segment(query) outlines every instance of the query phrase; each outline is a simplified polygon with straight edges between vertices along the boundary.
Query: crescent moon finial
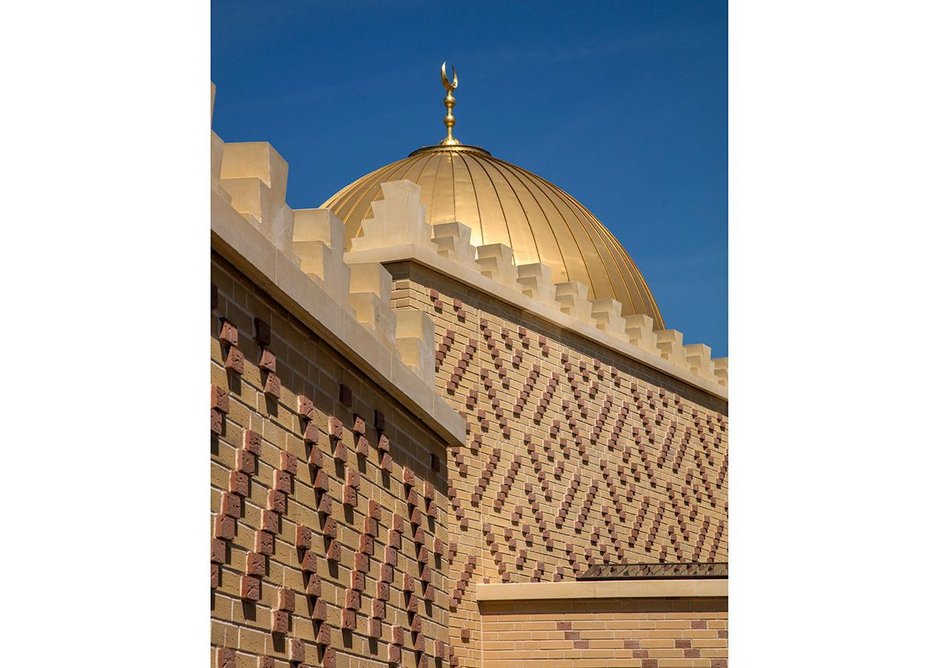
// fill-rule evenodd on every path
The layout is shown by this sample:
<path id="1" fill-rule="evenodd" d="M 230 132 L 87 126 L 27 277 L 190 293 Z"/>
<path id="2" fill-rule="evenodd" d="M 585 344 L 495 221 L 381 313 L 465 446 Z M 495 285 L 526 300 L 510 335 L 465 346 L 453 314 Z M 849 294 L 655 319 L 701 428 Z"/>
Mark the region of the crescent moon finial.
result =
<path id="1" fill-rule="evenodd" d="M 444 104 L 447 110 L 447 114 L 444 118 L 444 124 L 447 129 L 447 136 L 441 141 L 441 145 L 460 145 L 459 141 L 453 137 L 452 129 L 456 122 L 452 112 L 456 102 L 452 92 L 458 87 L 458 77 L 455 66 L 453 66 L 453 78 L 451 83 L 448 77 L 446 70 L 446 62 L 444 61 L 441 67 L 441 81 L 446 93 L 444 100 Z"/>

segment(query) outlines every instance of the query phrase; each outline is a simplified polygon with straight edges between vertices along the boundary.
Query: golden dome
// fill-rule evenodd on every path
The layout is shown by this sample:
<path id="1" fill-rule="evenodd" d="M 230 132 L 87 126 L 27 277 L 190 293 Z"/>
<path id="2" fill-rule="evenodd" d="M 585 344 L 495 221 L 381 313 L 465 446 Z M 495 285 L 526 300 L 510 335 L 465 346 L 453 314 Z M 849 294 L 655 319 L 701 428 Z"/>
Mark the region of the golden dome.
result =
<path id="1" fill-rule="evenodd" d="M 494 157 L 485 149 L 464 145 L 441 145 L 419 149 L 406 158 L 373 171 L 345 187 L 322 204 L 344 221 L 346 228 L 346 249 L 350 249 L 352 239 L 360 235 L 362 221 L 370 217 L 372 202 L 383 199 L 380 183 L 407 179 L 419 185 L 430 225 L 456 221 L 471 227 L 473 245 L 500 243 L 511 246 L 517 265 L 542 262 L 551 269 L 554 282 L 578 281 L 588 286 L 590 299 L 613 298 L 622 303 L 622 314 L 645 314 L 653 318 L 655 329 L 664 329 L 664 323 L 653 296 L 634 262 L 618 241 L 589 210 L 560 188 L 528 171 Z"/>

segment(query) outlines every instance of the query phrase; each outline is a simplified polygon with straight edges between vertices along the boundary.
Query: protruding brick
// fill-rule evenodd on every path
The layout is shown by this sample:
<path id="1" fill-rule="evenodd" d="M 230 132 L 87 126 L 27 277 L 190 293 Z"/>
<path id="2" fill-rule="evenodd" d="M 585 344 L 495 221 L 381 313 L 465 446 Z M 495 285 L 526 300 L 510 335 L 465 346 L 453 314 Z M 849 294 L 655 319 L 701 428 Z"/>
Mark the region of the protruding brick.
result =
<path id="1" fill-rule="evenodd" d="M 316 642 L 321 645 L 325 645 L 327 646 L 331 644 L 331 627 L 325 622 L 321 624 L 316 637 Z"/>
<path id="2" fill-rule="evenodd" d="M 295 592 L 289 588 L 283 587 L 278 588 L 278 600 L 277 609 L 289 612 L 294 612 L 295 608 Z"/>
<path id="3" fill-rule="evenodd" d="M 270 616 L 271 632 L 278 634 L 286 634 L 289 629 L 289 613 L 282 610 L 270 610 Z"/>
<path id="4" fill-rule="evenodd" d="M 266 370 L 272 373 L 276 373 L 276 356 L 269 349 L 265 348 L 261 352 L 261 356 L 258 365 L 260 369 Z"/>
<path id="5" fill-rule="evenodd" d="M 302 639 L 296 638 L 290 638 L 287 646 L 288 657 L 291 662 L 301 662 L 305 660 L 305 644 Z"/>
<path id="6" fill-rule="evenodd" d="M 266 532 L 275 533 L 279 533 L 279 516 L 276 512 L 269 510 L 261 510 L 261 529 Z"/>
<path id="7" fill-rule="evenodd" d="M 229 516 L 228 515 L 214 515 L 213 537 L 217 539 L 232 540 L 235 534 L 235 519 Z"/>
<path id="8" fill-rule="evenodd" d="M 215 668 L 236 668 L 236 657 L 235 650 L 230 648 L 216 648 L 215 657 Z"/>
<path id="9" fill-rule="evenodd" d="M 314 605 L 310 617 L 315 621 L 326 621 L 328 617 L 327 612 L 328 608 L 324 599 L 318 598 Z"/>
<path id="10" fill-rule="evenodd" d="M 245 574 L 262 577 L 266 574 L 266 556 L 252 551 L 246 552 L 245 565 Z"/>
<path id="11" fill-rule="evenodd" d="M 228 390 L 216 385 L 211 385 L 211 408 L 216 409 L 224 413 L 228 413 L 230 405 Z"/>
<path id="12" fill-rule="evenodd" d="M 290 493 L 292 490 L 292 477 L 288 472 L 277 469 L 273 469 L 273 476 L 272 485 L 275 490 L 286 493 Z"/>
<path id="13" fill-rule="evenodd" d="M 242 498 L 234 493 L 229 492 L 222 495 L 221 508 L 222 514 L 237 519 L 241 517 L 242 503 Z"/>
<path id="14" fill-rule="evenodd" d="M 226 319 L 222 319 L 220 327 L 219 339 L 231 346 L 238 346 L 238 329 L 234 324 L 234 323 Z"/>
<path id="15" fill-rule="evenodd" d="M 261 455 L 262 439 L 261 434 L 252 430 L 246 429 L 243 434 L 243 449 L 255 455 Z"/>
<path id="16" fill-rule="evenodd" d="M 256 552 L 269 556 L 274 553 L 274 539 L 272 534 L 267 532 L 258 530 L 259 531 L 255 531 L 255 538 L 254 547 Z"/>
<path id="17" fill-rule="evenodd" d="M 240 594 L 241 598 L 248 600 L 256 601 L 260 600 L 261 592 L 261 582 L 260 578 L 254 576 L 242 575 L 240 581 Z"/>
<path id="18" fill-rule="evenodd" d="M 242 449 L 236 450 L 236 461 L 235 466 L 236 470 L 243 473 L 248 476 L 252 475 L 256 472 L 257 460 L 257 456 L 249 451 Z"/>
<path id="19" fill-rule="evenodd" d="M 211 544 L 211 561 L 215 563 L 225 563 L 226 559 L 226 544 L 224 540 L 219 538 L 213 538 Z"/>
<path id="20" fill-rule="evenodd" d="M 244 497 L 248 496 L 249 480 L 247 475 L 238 471 L 231 471 L 229 475 L 229 491 L 240 496 Z"/>
<path id="21" fill-rule="evenodd" d="M 265 381 L 263 392 L 267 396 L 279 399 L 281 392 L 281 383 L 279 378 L 274 372 L 269 372 Z"/>
<path id="22" fill-rule="evenodd" d="M 276 490 L 268 490 L 267 497 L 267 510 L 269 510 L 282 515 L 286 512 L 286 496 L 283 492 Z"/>
<path id="23" fill-rule="evenodd" d="M 241 376 L 244 372 L 245 358 L 243 352 L 235 347 L 231 347 L 228 351 L 225 360 L 225 369 Z"/>

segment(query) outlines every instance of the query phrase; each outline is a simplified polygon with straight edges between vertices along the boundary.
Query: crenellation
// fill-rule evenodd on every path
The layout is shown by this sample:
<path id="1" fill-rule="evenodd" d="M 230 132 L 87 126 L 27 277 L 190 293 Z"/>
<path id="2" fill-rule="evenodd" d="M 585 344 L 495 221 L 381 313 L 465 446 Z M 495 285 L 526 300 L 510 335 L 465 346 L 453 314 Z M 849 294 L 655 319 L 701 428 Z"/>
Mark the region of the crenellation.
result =
<path id="1" fill-rule="evenodd" d="M 223 144 L 221 164 L 219 170 L 219 182 L 222 190 L 230 196 L 229 202 L 234 209 L 251 221 L 277 249 L 289 253 L 293 235 L 293 211 L 285 202 L 288 167 L 286 162 L 268 142 L 246 142 L 240 143 Z"/>
<path id="2" fill-rule="evenodd" d="M 441 256 L 458 264 L 474 269 L 476 265 L 476 249 L 471 243 L 471 227 L 455 221 L 453 222 L 437 224 L 433 226 L 433 241 L 437 247 L 437 253 Z"/>
<path id="3" fill-rule="evenodd" d="M 491 279 L 497 283 L 513 290 L 517 290 L 517 270 L 514 264 L 514 256 L 511 248 L 503 244 L 498 243 L 479 246 L 476 248 L 478 271 L 484 276 Z"/>
<path id="4" fill-rule="evenodd" d="M 592 301 L 592 314 L 591 315 L 596 324 L 597 328 L 608 333 L 617 338 L 627 339 L 625 332 L 626 323 L 625 319 L 621 316 L 622 307 L 621 303 L 614 299 L 609 298 Z"/>

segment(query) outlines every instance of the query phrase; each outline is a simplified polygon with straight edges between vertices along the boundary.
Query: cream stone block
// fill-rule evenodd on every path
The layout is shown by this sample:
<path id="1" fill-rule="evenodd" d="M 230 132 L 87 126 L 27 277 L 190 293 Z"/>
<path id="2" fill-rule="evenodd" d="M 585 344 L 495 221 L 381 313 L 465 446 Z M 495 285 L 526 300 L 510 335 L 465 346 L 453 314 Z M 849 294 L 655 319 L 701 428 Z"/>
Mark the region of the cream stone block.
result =
<path id="1" fill-rule="evenodd" d="M 268 142 L 226 143 L 222 165 L 221 179 L 230 179 L 256 178 L 261 180 L 280 201 L 285 200 L 287 183 L 288 167 L 287 163 Z"/>
<path id="2" fill-rule="evenodd" d="M 592 310 L 592 303 L 587 299 L 588 287 L 583 283 L 575 281 L 556 284 L 556 299 L 560 306 L 561 311 L 585 323 L 593 325 Z"/>
<path id="3" fill-rule="evenodd" d="M 471 227 L 455 221 L 451 222 L 438 224 L 433 226 L 433 240 L 437 247 L 437 253 L 441 256 L 462 265 L 476 269 L 476 248 L 471 245 Z"/>
<path id="4" fill-rule="evenodd" d="M 728 387 L 728 357 L 713 359 L 714 371 L 714 376 L 716 377 L 718 384 L 724 387 Z"/>
<path id="5" fill-rule="evenodd" d="M 349 287 L 349 267 L 343 262 L 343 253 L 332 249 L 322 241 L 301 241 L 293 243 L 293 251 L 299 259 L 299 264 L 302 271 L 315 280 L 319 281 L 327 292 L 339 303 L 346 303 L 348 299 Z"/>
<path id="6" fill-rule="evenodd" d="M 259 229 L 279 249 L 287 252 L 293 235 L 293 211 L 285 202 L 288 168 L 286 162 L 268 142 L 224 143 L 220 175 L 221 187 L 230 194 L 232 206 L 242 215 L 253 217 L 259 224 Z"/>
<path id="7" fill-rule="evenodd" d="M 373 333 L 376 339 L 385 347 L 393 349 L 395 345 L 396 316 L 389 303 L 377 295 L 371 292 L 349 293 L 348 301 L 357 321 Z"/>
<path id="8" fill-rule="evenodd" d="M 669 360 L 681 366 L 686 366 L 685 353 L 683 343 L 683 335 L 680 331 L 667 329 L 669 330 L 661 330 L 657 332 L 657 345 L 660 356 L 664 359 Z"/>
<path id="9" fill-rule="evenodd" d="M 556 289 L 553 283 L 551 269 L 547 265 L 540 263 L 518 265 L 517 270 L 518 277 L 517 281 L 521 288 L 522 293 L 538 302 L 552 306 L 556 306 Z"/>
<path id="10" fill-rule="evenodd" d="M 615 337 L 625 339 L 625 321 L 621 314 L 622 307 L 621 303 L 614 299 L 610 298 L 604 298 L 592 302 L 592 314 L 597 328 Z"/>
<path id="11" fill-rule="evenodd" d="M 644 314 L 632 314 L 624 317 L 625 325 L 624 329 L 626 338 L 630 343 L 650 352 L 659 354 L 659 350 L 657 344 L 657 336 L 654 330 L 654 322 L 652 318 Z"/>
<path id="12" fill-rule="evenodd" d="M 513 250 L 505 244 L 489 244 L 477 247 L 477 255 L 476 264 L 483 275 L 509 288 L 520 289 L 517 283 L 517 270 L 514 264 Z"/>
<path id="13" fill-rule="evenodd" d="M 224 143 L 217 134 L 211 131 L 211 190 L 222 196 L 226 201 L 230 203 L 231 197 L 221 186 L 221 169 L 224 147 Z"/>
<path id="14" fill-rule="evenodd" d="M 710 347 L 704 344 L 698 343 L 684 346 L 684 351 L 686 363 L 689 369 L 694 373 L 704 378 L 715 379 Z"/>
<path id="15" fill-rule="evenodd" d="M 382 344 L 390 348 L 394 347 L 396 335 L 396 317 L 390 305 L 390 298 L 392 282 L 390 273 L 379 263 L 363 263 L 350 265 L 349 303 L 354 312 L 357 321 L 371 330 Z"/>
<path id="16" fill-rule="evenodd" d="M 427 222 L 426 208 L 420 201 L 420 187 L 410 180 L 381 183 L 383 199 L 372 203 L 372 218 L 362 221 L 362 235 L 352 240 L 352 251 L 391 247 L 411 244 L 428 248 L 435 253 L 438 247 L 432 242 L 432 228 Z"/>
<path id="17" fill-rule="evenodd" d="M 339 251 L 343 251 L 344 241 L 344 223 L 329 209 L 298 209 L 293 212 L 295 221 L 292 241 L 296 242 L 309 241 L 321 241 L 331 248 Z"/>
<path id="18" fill-rule="evenodd" d="M 424 312 L 413 309 L 403 309 L 395 311 L 396 321 L 396 341 L 401 360 L 404 364 L 412 368 L 415 373 L 429 385 L 433 385 L 435 373 L 433 344 L 434 340 L 434 324 L 432 319 Z"/>
<path id="19" fill-rule="evenodd" d="M 294 212 L 295 223 L 293 231 L 292 252 L 298 257 L 300 266 L 304 273 L 321 281 L 328 293 L 341 303 L 346 303 L 350 285 L 350 269 L 344 262 L 344 224 L 331 211 L 324 209 L 302 209 Z"/>
<path id="20" fill-rule="evenodd" d="M 350 293 L 372 293 L 389 304 L 392 286 L 392 277 L 382 264 L 376 262 L 350 265 Z"/>

